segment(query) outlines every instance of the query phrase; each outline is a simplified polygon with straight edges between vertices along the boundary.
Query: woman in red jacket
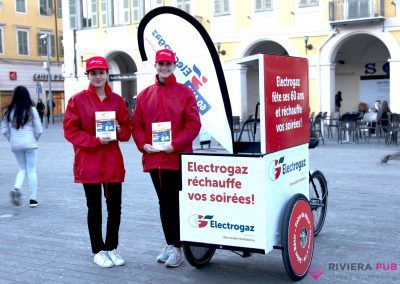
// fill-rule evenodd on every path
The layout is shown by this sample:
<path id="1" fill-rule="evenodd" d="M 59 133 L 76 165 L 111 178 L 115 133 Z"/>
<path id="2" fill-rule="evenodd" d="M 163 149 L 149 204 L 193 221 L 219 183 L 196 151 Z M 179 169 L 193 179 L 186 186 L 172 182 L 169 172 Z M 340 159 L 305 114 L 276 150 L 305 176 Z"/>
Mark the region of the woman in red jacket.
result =
<path id="1" fill-rule="evenodd" d="M 105 58 L 97 56 L 86 60 L 86 71 L 90 83 L 88 89 L 80 92 L 71 97 L 68 103 L 63 124 L 65 138 L 73 144 L 75 154 L 74 167 L 74 182 L 83 184 L 87 202 L 88 212 L 87 220 L 92 250 L 94 254 L 94 262 L 101 267 L 111 267 L 115 265 L 121 265 L 125 263 L 117 251 L 121 209 L 122 182 L 124 181 L 125 173 L 123 158 L 117 141 L 128 141 L 131 134 L 129 116 L 126 106 L 121 96 L 113 93 L 107 82 L 109 68 Z M 96 137 L 96 127 L 95 114 L 110 111 L 115 113 L 116 140 Z M 104 243 L 102 235 L 102 204 L 101 189 L 102 185 L 104 190 L 108 213 L 106 238 Z"/>
<path id="2" fill-rule="evenodd" d="M 201 125 L 195 97 L 193 93 L 187 86 L 177 83 L 173 72 L 175 68 L 175 54 L 169 49 L 157 50 L 155 67 L 157 72 L 154 85 L 149 86 L 138 95 L 135 110 L 132 121 L 132 131 L 135 142 L 138 148 L 143 154 L 142 162 L 144 171 L 149 172 L 158 196 L 161 221 L 167 244 L 158 257 L 156 261 L 165 263 L 165 267 L 178 267 L 183 261 L 179 231 L 179 193 L 180 187 L 179 152 L 192 152 L 192 143 L 200 131 Z M 164 122 L 163 131 L 156 132 L 160 122 Z M 159 146 L 166 143 L 165 147 Z M 165 135 L 157 135 L 161 133 Z"/>

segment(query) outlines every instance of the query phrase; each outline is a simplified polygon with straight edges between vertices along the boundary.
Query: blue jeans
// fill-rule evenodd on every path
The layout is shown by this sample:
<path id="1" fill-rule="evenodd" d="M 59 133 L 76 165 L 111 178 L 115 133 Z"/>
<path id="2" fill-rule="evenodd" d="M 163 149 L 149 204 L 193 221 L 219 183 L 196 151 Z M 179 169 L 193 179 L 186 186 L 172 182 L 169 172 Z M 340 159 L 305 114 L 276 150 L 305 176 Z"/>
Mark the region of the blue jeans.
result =
<path id="1" fill-rule="evenodd" d="M 19 165 L 20 169 L 16 177 L 14 187 L 19 190 L 22 188 L 26 175 L 28 179 L 29 188 L 30 192 L 30 199 L 36 200 L 37 190 L 37 176 L 36 169 L 37 153 L 37 149 L 31 149 L 33 150 L 21 151 L 13 152 L 16 158 Z"/>

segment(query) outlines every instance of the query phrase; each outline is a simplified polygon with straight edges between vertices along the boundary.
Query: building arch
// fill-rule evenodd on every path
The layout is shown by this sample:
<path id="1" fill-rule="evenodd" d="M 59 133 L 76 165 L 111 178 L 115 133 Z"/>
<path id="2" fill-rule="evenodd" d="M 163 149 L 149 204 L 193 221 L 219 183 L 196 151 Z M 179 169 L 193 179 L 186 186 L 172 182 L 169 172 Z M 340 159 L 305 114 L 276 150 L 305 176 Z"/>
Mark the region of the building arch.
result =
<path id="1" fill-rule="evenodd" d="M 377 79 L 382 78 L 388 86 L 388 96 L 391 103 L 396 108 L 400 108 L 400 99 L 395 92 L 399 93 L 399 87 L 395 80 L 400 74 L 400 60 L 397 42 L 390 33 L 383 33 L 379 28 L 371 30 L 362 29 L 357 31 L 347 32 L 340 31 L 340 33 L 326 44 L 325 48 L 321 50 L 318 67 L 320 76 L 319 83 L 321 85 L 319 97 L 320 101 L 320 111 L 335 111 L 334 96 L 337 91 L 341 90 L 343 94 L 343 108 L 340 112 L 351 111 L 356 111 L 358 103 L 367 98 L 364 91 L 366 84 L 365 77 L 371 76 L 367 79 Z M 375 72 L 367 72 L 367 64 L 377 64 Z M 374 83 L 369 80 L 369 84 Z M 387 78 L 381 77 L 387 75 Z M 348 91 L 342 91 L 343 88 Z M 378 99 L 378 93 L 375 98 Z"/>
<path id="2" fill-rule="evenodd" d="M 268 53 L 280 55 L 297 55 L 297 51 L 290 41 L 286 39 L 273 39 L 263 38 L 265 39 L 260 39 L 252 41 L 243 41 L 240 45 L 237 52 L 237 58 L 239 58 L 263 52 Z"/>
<path id="3" fill-rule="evenodd" d="M 125 52 L 119 50 L 115 50 L 107 53 L 105 57 L 110 66 L 109 75 L 110 75 L 109 80 L 111 86 L 114 91 L 122 96 L 128 105 L 128 109 L 131 110 L 133 106 L 133 99 L 137 94 L 137 77 L 136 79 L 137 66 L 134 60 L 130 55 Z"/>

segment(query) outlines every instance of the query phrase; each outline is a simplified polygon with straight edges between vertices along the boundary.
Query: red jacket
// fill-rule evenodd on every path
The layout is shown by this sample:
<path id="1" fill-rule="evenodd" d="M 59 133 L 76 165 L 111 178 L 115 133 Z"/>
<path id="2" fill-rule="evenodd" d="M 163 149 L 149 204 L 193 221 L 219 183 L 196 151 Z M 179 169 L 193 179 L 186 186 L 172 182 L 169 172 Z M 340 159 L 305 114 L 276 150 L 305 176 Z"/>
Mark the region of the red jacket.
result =
<path id="1" fill-rule="evenodd" d="M 95 137 L 95 111 L 116 111 L 116 119 L 122 130 L 116 135 L 119 141 L 128 141 L 131 135 L 130 126 L 129 114 L 124 101 L 120 96 L 112 92 L 108 84 L 106 84 L 106 97 L 102 102 L 98 97 L 91 83 L 88 89 L 76 94 L 69 99 L 63 123 L 64 135 L 67 140 L 73 144 L 75 154 L 74 167 L 74 178 L 76 183 L 91 183 L 120 182 L 124 182 L 125 172 L 123 158 L 119 146 L 118 141 L 112 141 L 107 144 L 101 144 L 100 139 Z"/>
<path id="2" fill-rule="evenodd" d="M 136 106 L 132 120 L 132 129 L 133 137 L 138 148 L 143 154 L 142 160 L 144 172 L 154 169 L 160 169 L 179 170 L 179 152 L 192 152 L 192 143 L 200 131 L 201 125 L 198 109 L 195 97 L 191 89 L 184 85 L 176 82 L 176 77 L 173 75 L 166 79 L 165 84 L 161 85 L 156 77 L 154 85 L 150 86 L 144 90 L 138 95 Z M 152 144 L 152 122 L 163 122 L 165 121 L 171 121 L 172 141 L 171 145 L 174 149 L 173 153 L 167 154 L 164 152 L 159 152 L 150 154 L 143 151 L 144 144 Z"/>

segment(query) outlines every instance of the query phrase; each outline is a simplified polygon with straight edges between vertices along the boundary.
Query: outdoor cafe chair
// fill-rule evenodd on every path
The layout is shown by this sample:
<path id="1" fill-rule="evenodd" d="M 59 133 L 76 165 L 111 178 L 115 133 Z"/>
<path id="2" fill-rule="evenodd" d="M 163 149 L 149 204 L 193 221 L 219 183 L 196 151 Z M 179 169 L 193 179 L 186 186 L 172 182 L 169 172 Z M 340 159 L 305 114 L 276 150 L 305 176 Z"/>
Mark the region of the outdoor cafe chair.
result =
<path id="1" fill-rule="evenodd" d="M 382 137 L 386 144 L 387 144 L 389 138 L 390 126 L 390 113 L 387 113 L 387 116 L 383 118 L 379 119 L 377 117 L 377 121 L 376 125 L 377 129 L 378 141 L 380 141 L 380 137 L 381 139 Z"/>
<path id="2" fill-rule="evenodd" d="M 328 132 L 328 138 L 331 137 L 333 138 L 333 129 L 337 128 L 336 129 L 337 134 L 339 135 L 338 133 L 340 116 L 340 112 L 331 112 L 331 114 L 327 120 L 327 124 L 326 124 Z"/>
<path id="3" fill-rule="evenodd" d="M 376 127 L 377 113 L 373 112 L 367 112 L 369 113 L 365 113 L 362 119 L 359 123 L 358 125 L 359 131 L 360 136 L 365 138 L 364 139 L 367 141 L 367 139 L 371 138 L 372 134 L 376 133 Z"/>
<path id="4" fill-rule="evenodd" d="M 322 128 L 324 127 L 322 112 L 320 112 L 314 119 L 312 123 L 312 129 L 315 134 L 319 136 L 318 137 L 322 139 L 323 144 L 324 144 L 324 140 Z"/>
<path id="5" fill-rule="evenodd" d="M 390 146 L 390 144 L 396 144 L 397 146 L 397 142 L 398 132 L 400 132 L 400 115 L 395 113 L 390 113 L 389 117 L 390 123 L 388 134 L 385 141 L 387 145 Z"/>
<path id="6" fill-rule="evenodd" d="M 344 137 L 346 138 L 345 142 L 350 142 L 350 136 L 352 137 L 352 141 L 354 142 L 358 142 L 358 134 L 359 136 L 358 130 L 359 132 L 358 125 L 359 113 L 346 113 L 341 116 L 341 117 L 339 121 L 339 129 L 338 142 L 343 143 L 344 139 Z"/>

